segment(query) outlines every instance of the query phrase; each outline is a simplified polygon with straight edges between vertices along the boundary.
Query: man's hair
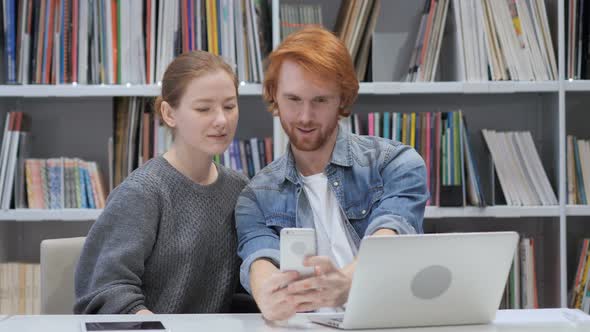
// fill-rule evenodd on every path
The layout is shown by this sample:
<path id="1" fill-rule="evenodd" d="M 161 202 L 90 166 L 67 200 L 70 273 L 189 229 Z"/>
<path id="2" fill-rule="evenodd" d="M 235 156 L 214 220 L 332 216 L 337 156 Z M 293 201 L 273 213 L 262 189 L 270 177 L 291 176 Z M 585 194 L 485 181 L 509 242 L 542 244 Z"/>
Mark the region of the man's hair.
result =
<path id="1" fill-rule="evenodd" d="M 263 84 L 263 98 L 269 105 L 268 109 L 272 114 L 277 108 L 276 97 L 279 73 L 282 65 L 285 60 L 293 61 L 309 73 L 322 79 L 333 81 L 339 84 L 341 96 L 340 115 L 346 117 L 351 114 L 351 106 L 357 98 L 359 85 L 351 56 L 343 42 L 332 33 L 320 27 L 308 27 L 291 34 L 271 53 L 267 59 L 268 63 Z"/>

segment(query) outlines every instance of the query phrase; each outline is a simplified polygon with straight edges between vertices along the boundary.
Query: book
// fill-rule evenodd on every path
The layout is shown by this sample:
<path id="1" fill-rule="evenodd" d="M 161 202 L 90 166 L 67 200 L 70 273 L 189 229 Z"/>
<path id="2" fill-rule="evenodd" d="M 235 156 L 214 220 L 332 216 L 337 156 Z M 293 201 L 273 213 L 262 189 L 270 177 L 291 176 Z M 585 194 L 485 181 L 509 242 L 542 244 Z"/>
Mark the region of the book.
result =
<path id="1" fill-rule="evenodd" d="M 578 138 L 577 136 L 567 135 L 567 159 L 567 180 L 568 204 L 588 204 L 588 192 L 590 192 L 590 140 Z"/>
<path id="2" fill-rule="evenodd" d="M 557 199 L 543 166 L 530 132 L 499 132 L 492 130 L 482 130 L 485 142 L 490 151 L 494 166 L 497 172 L 502 191 L 509 205 L 557 205 Z"/>
<path id="3" fill-rule="evenodd" d="M 41 282 L 40 277 L 40 264 L 36 264 L 16 262 L 2 262 L 0 265 L 0 312 L 9 315 L 39 315 L 41 298 L 40 289 Z"/>

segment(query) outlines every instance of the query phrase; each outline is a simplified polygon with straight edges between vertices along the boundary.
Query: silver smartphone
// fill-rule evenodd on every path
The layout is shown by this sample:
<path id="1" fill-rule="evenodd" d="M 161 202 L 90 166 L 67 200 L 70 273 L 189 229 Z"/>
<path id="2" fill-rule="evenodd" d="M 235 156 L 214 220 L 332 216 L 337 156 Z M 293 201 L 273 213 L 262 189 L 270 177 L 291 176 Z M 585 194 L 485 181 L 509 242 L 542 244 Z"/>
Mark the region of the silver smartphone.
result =
<path id="1" fill-rule="evenodd" d="M 303 267 L 303 259 L 308 256 L 313 256 L 317 255 L 315 232 L 314 228 L 283 228 L 280 233 L 280 269 L 282 272 L 291 271 L 295 271 L 299 272 L 301 278 L 309 277 L 314 274 L 314 267 Z"/>

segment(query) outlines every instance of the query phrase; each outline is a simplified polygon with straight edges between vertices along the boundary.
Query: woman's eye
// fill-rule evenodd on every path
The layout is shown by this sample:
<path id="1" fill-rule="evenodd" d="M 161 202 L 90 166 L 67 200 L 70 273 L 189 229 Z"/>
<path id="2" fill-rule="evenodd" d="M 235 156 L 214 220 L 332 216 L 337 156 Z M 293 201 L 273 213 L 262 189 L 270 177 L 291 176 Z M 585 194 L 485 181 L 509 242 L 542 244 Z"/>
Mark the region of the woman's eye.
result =
<path id="1" fill-rule="evenodd" d="M 195 110 L 199 112 L 206 112 L 210 109 L 206 108 L 196 108 Z"/>
<path id="2" fill-rule="evenodd" d="M 228 105 L 224 107 L 226 110 L 232 110 L 237 106 L 233 105 Z"/>

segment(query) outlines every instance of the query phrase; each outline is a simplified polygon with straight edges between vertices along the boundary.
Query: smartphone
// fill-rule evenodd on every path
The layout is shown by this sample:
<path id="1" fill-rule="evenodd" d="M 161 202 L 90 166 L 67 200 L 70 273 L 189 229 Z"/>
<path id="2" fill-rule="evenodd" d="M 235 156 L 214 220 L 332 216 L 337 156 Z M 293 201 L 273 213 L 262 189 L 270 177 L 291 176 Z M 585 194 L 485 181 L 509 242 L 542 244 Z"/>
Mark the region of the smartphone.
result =
<path id="1" fill-rule="evenodd" d="M 308 256 L 313 256 L 317 255 L 315 232 L 314 228 L 283 228 L 280 233 L 280 269 L 282 272 L 289 271 L 295 271 L 299 272 L 301 278 L 308 277 L 314 274 L 314 267 L 303 267 L 303 259 Z"/>
<path id="2" fill-rule="evenodd" d="M 154 332 L 165 332 L 166 330 L 163 324 L 159 321 L 123 321 L 121 322 L 82 322 L 83 331 L 92 332 L 100 331 L 111 332 L 127 332 L 131 331 Z"/>

